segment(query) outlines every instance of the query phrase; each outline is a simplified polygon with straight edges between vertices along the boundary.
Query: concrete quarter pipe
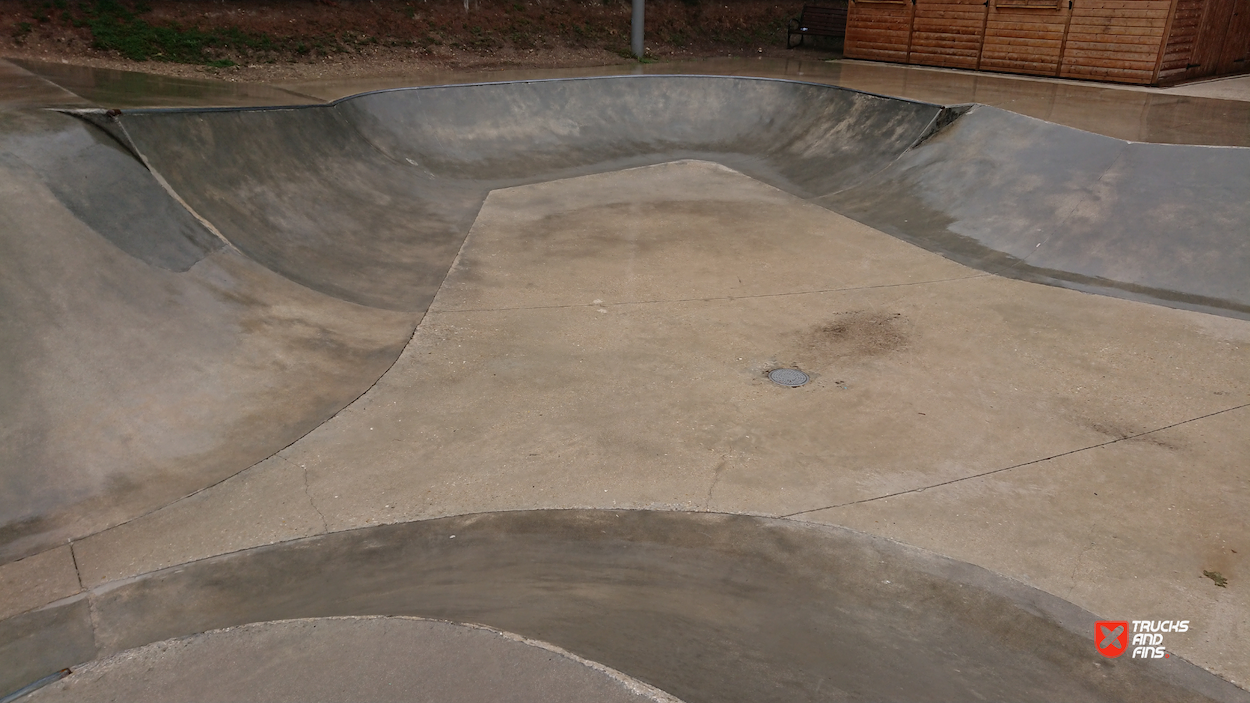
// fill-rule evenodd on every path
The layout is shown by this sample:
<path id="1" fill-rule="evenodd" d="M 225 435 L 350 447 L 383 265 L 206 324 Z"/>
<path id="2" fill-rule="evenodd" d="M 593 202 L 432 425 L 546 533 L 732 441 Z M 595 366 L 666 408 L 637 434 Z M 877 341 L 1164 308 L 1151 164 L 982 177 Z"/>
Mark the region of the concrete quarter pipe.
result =
<path id="1" fill-rule="evenodd" d="M 0 622 L 0 691 L 17 688 L 61 668 L 147 644 L 229 626 L 311 617 L 416 616 L 479 623 L 562 647 L 685 700 L 1244 700 L 1245 691 L 1178 659 L 1168 668 L 1103 658 L 1089 645 L 1095 616 L 1063 600 L 965 563 L 832 526 L 777 519 L 848 502 L 711 505 L 720 468 L 702 505 L 692 505 L 679 482 L 616 510 L 568 485 L 561 494 L 438 505 L 385 515 L 381 505 L 340 512 L 309 501 L 319 518 L 262 542 L 228 539 L 180 557 L 115 568 L 117 543 L 178 506 L 229 502 L 227 491 L 250 475 L 310 498 L 310 475 L 356 445 L 381 453 L 374 418 L 424 421 L 369 463 L 406 465 L 378 496 L 386 511 L 410 499 L 405 484 L 447 451 L 445 426 L 431 415 L 463 413 L 467 396 L 420 396 L 425 342 L 413 332 L 472 347 L 447 315 L 545 307 L 526 301 L 544 282 L 594 269 L 587 254 L 551 232 L 594 241 L 596 224 L 569 220 L 585 178 L 605 179 L 585 197 L 599 201 L 603 221 L 712 222 L 702 254 L 737 244 L 733 220 L 681 204 L 680 187 L 744 194 L 769 212 L 801 212 L 803 227 L 819 229 L 816 205 L 859 222 L 846 238 L 826 237 L 827 257 L 758 259 L 805 277 L 825 271 L 842 282 L 811 285 L 812 292 L 913 285 L 993 274 L 1229 318 L 1235 326 L 1250 315 L 1250 150 L 1126 143 L 982 106 L 944 107 L 783 80 L 644 76 L 404 89 L 355 96 L 322 107 L 3 114 L 0 149 L 3 442 L 0 558 L 18 565 L 71 543 L 80 586 L 62 599 L 14 609 Z M 919 342 L 913 314 L 850 307 L 792 359 L 834 359 L 817 382 L 830 390 L 854 385 L 832 376 Z M 600 444 L 569 440 L 562 460 L 599 451 L 669 456 L 659 443 L 626 433 Z M 515 446 L 502 422 L 457 425 L 486 446 Z M 522 288 L 507 287 L 526 272 L 490 258 L 503 251 L 512 262 L 573 262 L 571 268 L 544 269 Z M 721 275 L 692 256 L 662 279 Z M 949 262 L 898 243 L 868 245 L 870 227 L 945 256 Z M 545 303 L 547 308 L 586 306 L 608 316 L 610 296 Z M 665 347 L 664 334 L 636 325 L 628 329 L 640 347 Z M 535 489 L 559 463 L 511 475 Z M 615 205 L 607 192 L 669 184 Z M 38 696 L 86 696 L 70 679 Z M 372 469 L 327 472 L 326 481 L 354 481 Z M 655 294 L 659 300 L 720 299 L 708 293 Z M 729 301 L 775 295 L 763 289 L 722 294 Z M 1237 368 L 1240 346 L 1210 368 Z"/>

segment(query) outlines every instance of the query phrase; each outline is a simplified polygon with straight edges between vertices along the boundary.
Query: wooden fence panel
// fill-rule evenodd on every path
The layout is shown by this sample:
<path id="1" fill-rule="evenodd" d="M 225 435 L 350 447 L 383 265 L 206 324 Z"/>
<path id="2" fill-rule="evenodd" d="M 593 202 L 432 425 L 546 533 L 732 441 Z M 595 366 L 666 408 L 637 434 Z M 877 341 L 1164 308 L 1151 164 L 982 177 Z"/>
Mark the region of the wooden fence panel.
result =
<path id="1" fill-rule="evenodd" d="M 1066 1 L 1046 0 L 996 0 L 989 11 L 980 64 L 981 69 L 1040 75 L 1057 75 L 1069 13 Z"/>
<path id="2" fill-rule="evenodd" d="M 1250 0 L 1235 0 L 1232 19 L 1229 20 L 1224 46 L 1217 63 L 1216 74 L 1225 74 L 1250 72 Z"/>
<path id="3" fill-rule="evenodd" d="M 909 1 L 891 2 L 852 0 L 849 6 L 848 20 L 843 54 L 849 58 L 908 63 L 908 49 L 914 5 Z"/>
<path id="4" fill-rule="evenodd" d="M 1250 0 L 914 0 L 852 0 L 846 44 L 847 57 L 926 65 L 1147 84 L 1157 81 L 1166 83 L 1205 75 L 1250 72 Z"/>
<path id="5" fill-rule="evenodd" d="M 1212 75 L 1216 73 L 1223 44 L 1233 15 L 1235 0 L 1206 0 L 1206 8 L 1190 62 L 1191 71 L 1185 77 L 1190 78 Z"/>
<path id="6" fill-rule="evenodd" d="M 986 0 L 917 0 L 914 12 L 909 63 L 957 68 L 977 68 L 983 41 L 987 12 Z"/>
<path id="7" fill-rule="evenodd" d="M 1071 19 L 1059 74 L 1063 77 L 1093 79 L 1144 84 L 1152 82 L 1171 7 L 1171 0 L 1074 0 Z"/>

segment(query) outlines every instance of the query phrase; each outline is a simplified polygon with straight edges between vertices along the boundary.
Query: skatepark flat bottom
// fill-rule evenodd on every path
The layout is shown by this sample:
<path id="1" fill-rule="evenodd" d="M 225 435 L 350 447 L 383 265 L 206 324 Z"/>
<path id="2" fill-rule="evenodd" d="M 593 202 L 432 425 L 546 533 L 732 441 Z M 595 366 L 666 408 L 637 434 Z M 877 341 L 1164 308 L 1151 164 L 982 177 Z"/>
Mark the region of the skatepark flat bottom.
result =
<path id="1" fill-rule="evenodd" d="M 671 697 L 629 678 L 540 643 L 482 628 L 413 618 L 369 617 L 365 618 L 326 618 L 254 624 L 156 643 L 128 651 L 75 672 L 75 676 L 34 692 L 27 701 L 128 701 L 135 703 L 203 700 L 207 690 L 215 700 L 311 701 L 316 700 L 366 700 L 380 703 L 418 700 L 487 703 L 511 700 L 540 700 L 555 703 L 594 701 L 609 703 L 670 703 Z"/>
<path id="2" fill-rule="evenodd" d="M 1090 224 L 1149 188 L 1153 153 L 1090 140 L 1077 180 L 1112 175 L 1077 194 L 1042 190 L 1048 174 L 1017 176 L 1029 185 L 1018 209 L 990 214 L 974 197 L 939 212 L 930 169 L 986 132 L 1050 135 L 1053 126 L 981 107 L 926 132 L 945 111 L 916 103 L 886 108 L 853 97 L 842 124 L 876 123 L 869 146 L 796 127 L 784 158 L 730 151 L 709 142 L 678 148 L 638 131 L 635 152 L 596 139 L 592 123 L 538 119 L 525 91 L 570 91 L 578 85 L 536 85 L 501 97 L 535 122 L 505 128 L 464 118 L 457 127 L 472 143 L 447 148 L 450 133 L 409 110 L 408 95 L 344 102 L 338 112 L 134 113 L 108 149 L 135 149 L 198 219 L 182 223 L 179 247 L 154 248 L 47 184 L 55 170 L 14 137 L 8 195 L 38 193 L 46 241 L 94 241 L 102 261 L 153 279 L 143 293 L 201 306 L 228 353 L 205 351 L 199 337 L 143 386 L 201 388 L 199 413 L 183 413 L 203 435 L 173 438 L 134 432 L 115 443 L 102 426 L 91 435 L 115 462 L 83 473 L 99 484 L 78 494 L 57 486 L 30 490 L 51 520 L 22 523 L 1 567 L 0 658 L 11 690 L 70 664 L 116 655 L 32 696 L 87 695 L 127 661 L 172 661 L 134 648 L 217 629 L 300 639 L 284 620 L 398 615 L 480 624 L 550 644 L 685 700 L 1247 700 L 1250 623 L 1244 556 L 1250 545 L 1250 323 L 1244 319 L 1243 252 L 1227 230 L 1168 241 L 1193 257 L 1160 268 L 1161 257 L 1135 254 Z M 1106 659 L 1093 646 L 1094 620 L 1189 620 L 1188 632 L 1168 634 L 1166 660 Z M 1032 236 L 1043 205 L 1074 215 L 1036 242 L 1037 255 L 965 255 L 935 229 L 989 245 Z M 383 621 L 337 621 L 314 648 L 333 648 Z M 134 418 L 159 417 L 171 390 L 130 394 Z M 1244 223 L 1244 199 L 1198 202 L 1214 220 Z M 214 425 L 229 416 L 229 394 L 206 391 L 223 382 L 248 399 L 247 423 Z M 712 96 L 792 89 L 712 78 Z M 257 645 L 233 635 L 209 635 L 223 662 Z M 304 407 L 310 369 L 333 375 L 316 407 Z M 769 382 L 768 371 L 794 367 L 811 380 L 795 389 Z M 152 486 L 132 488 L 126 452 L 144 457 Z M 413 94 L 439 115 L 444 95 L 463 106 L 484 93 Z M 92 305 L 141 306 L 103 281 Z M 1189 152 L 1234 171 L 1245 150 Z M 73 134 L 89 126 L 22 123 L 23 134 Z M 1 232 L 13 243 L 35 227 L 11 215 Z M 132 168 L 82 139 L 80 156 Z M 1142 236 L 1139 253 L 1165 239 L 1167 222 Z M 135 337 L 112 343 L 139 354 L 160 349 Z M 229 336 L 265 344 L 265 365 Z M 232 129 L 256 148 L 239 152 L 223 139 Z M 669 127 L 696 141 L 701 132 L 678 119 Z M 896 208 L 873 201 L 873 193 L 898 193 Z"/>

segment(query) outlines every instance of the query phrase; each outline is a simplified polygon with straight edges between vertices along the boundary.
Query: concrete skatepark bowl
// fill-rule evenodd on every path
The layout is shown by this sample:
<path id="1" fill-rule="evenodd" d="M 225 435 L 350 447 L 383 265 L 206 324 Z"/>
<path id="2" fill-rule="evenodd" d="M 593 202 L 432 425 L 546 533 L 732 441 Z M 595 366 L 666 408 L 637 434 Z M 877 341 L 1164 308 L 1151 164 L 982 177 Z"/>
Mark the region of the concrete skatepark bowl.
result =
<path id="1" fill-rule="evenodd" d="M 452 700 L 498 700 L 500 690 L 544 700 L 1247 700 L 1250 612 L 1237 545 L 1247 546 L 1250 368 L 1250 149 L 1125 142 L 981 105 L 943 106 L 794 81 L 711 76 L 621 76 L 388 90 L 295 108 L 0 111 L 0 258 L 2 431 L 0 693 L 19 689 L 65 667 L 87 666 L 30 694 L 28 700 L 300 700 L 315 692 L 338 699 L 409 700 L 421 689 Z M 1193 634 L 1171 639 L 1167 659 L 1104 658 L 1092 642 L 1095 620 L 1190 620 Z M 463 652 L 396 678 L 408 652 Z M 788 388 L 767 379 L 778 368 L 802 369 L 806 382 Z"/>

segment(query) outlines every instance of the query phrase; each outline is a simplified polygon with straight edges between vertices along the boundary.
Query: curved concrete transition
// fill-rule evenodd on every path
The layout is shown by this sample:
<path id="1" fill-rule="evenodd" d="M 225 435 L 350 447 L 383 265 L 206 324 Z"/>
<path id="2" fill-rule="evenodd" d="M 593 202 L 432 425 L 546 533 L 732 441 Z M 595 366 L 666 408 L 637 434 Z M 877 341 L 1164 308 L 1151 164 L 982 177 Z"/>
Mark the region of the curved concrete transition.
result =
<path id="1" fill-rule="evenodd" d="M 1241 690 L 1178 659 L 1164 669 L 1142 660 L 1104 658 L 1088 645 L 1096 618 L 1060 600 L 972 566 L 844 529 L 743 516 L 635 511 L 536 511 L 456 517 L 347 531 L 205 560 L 95 591 L 89 617 L 81 599 L 54 607 L 76 622 L 57 633 L 67 642 L 81 631 L 105 654 L 164 639 L 245 623 L 295 618 L 380 614 L 405 615 L 484 623 L 547 642 L 628 674 L 686 701 L 963 700 L 1165 701 L 1238 699 Z M 199 700 L 228 700 L 232 697 L 207 692 Z"/>
<path id="2" fill-rule="evenodd" d="M 1250 149 L 1126 143 L 983 106 L 941 106 L 783 80 L 687 76 L 628 76 L 391 90 L 314 106 L 235 109 L 0 111 L 0 614 L 0 695 L 82 661 L 97 673 L 173 655 L 139 647 L 217 629 L 299 639 L 302 618 L 408 616 L 482 625 L 559 647 L 685 700 L 1248 700 L 1250 504 L 1250 434 Z M 1094 620 L 1190 620 L 1188 633 L 1168 636 L 1168 659 L 1103 658 L 1093 644 Z M 225 662 L 261 640 L 217 633 L 197 640 Z M 812 379 L 799 389 L 769 383 L 768 371 L 795 367 Z M 325 651 L 384 622 L 370 619 L 320 641 Z M 78 673 L 34 696 L 90 690 Z"/>
<path id="3" fill-rule="evenodd" d="M 523 701 L 634 703 L 681 703 L 672 697 L 614 671 L 576 657 L 550 645 L 480 627 L 401 617 L 357 617 L 308 619 L 254 624 L 169 640 L 126 651 L 77 670 L 68 678 L 33 693 L 28 701 L 117 701 L 144 702 L 264 700 L 268 701 L 361 700 L 398 703 L 417 700 L 487 703 L 512 700 Z"/>

